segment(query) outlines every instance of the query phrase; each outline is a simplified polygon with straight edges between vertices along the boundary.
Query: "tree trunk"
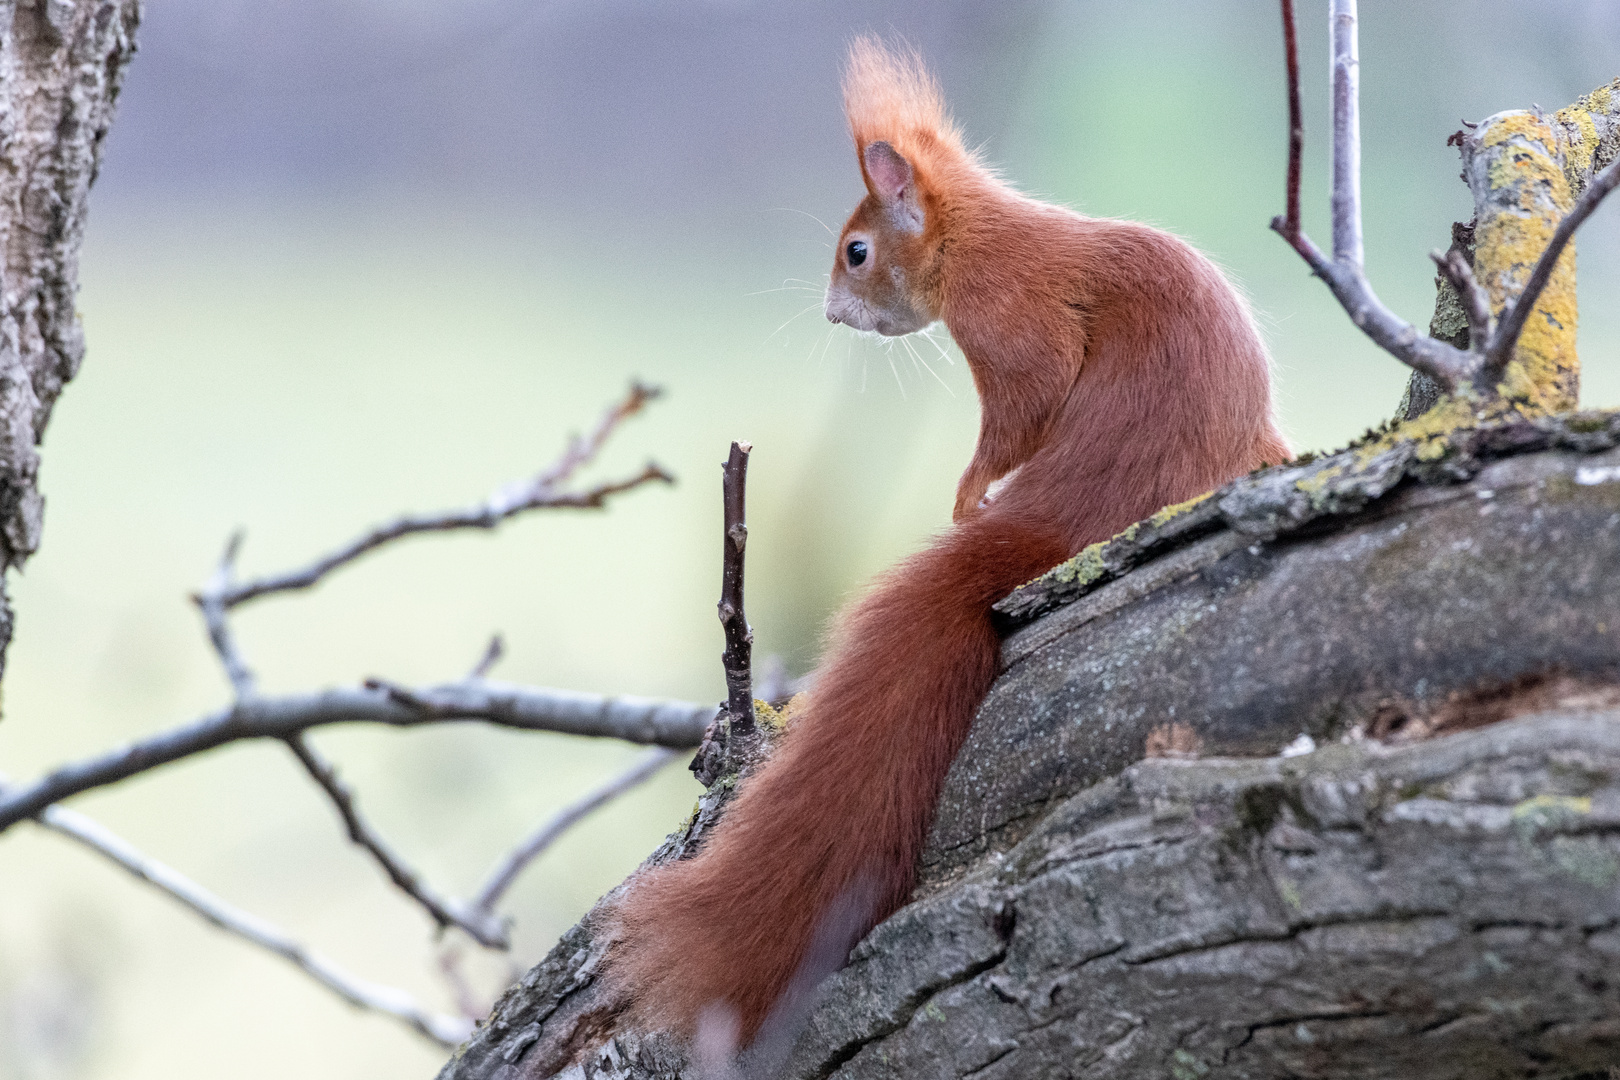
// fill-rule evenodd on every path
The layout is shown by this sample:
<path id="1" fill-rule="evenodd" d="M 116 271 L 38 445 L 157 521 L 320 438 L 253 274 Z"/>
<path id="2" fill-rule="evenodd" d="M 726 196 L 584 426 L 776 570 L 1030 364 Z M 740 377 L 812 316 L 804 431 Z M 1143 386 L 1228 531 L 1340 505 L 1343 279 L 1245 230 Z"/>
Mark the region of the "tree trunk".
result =
<path id="1" fill-rule="evenodd" d="M 4 257 L 0 267 L 0 573 L 21 566 L 39 545 L 44 504 L 38 487 L 39 445 L 57 396 L 77 371 L 85 349 L 77 310 L 78 262 L 88 199 L 126 66 L 135 51 L 134 33 L 140 17 L 140 0 L 11 0 L 0 4 L 0 244 Z M 0 581 L 0 672 L 12 629 L 12 616 Z"/>

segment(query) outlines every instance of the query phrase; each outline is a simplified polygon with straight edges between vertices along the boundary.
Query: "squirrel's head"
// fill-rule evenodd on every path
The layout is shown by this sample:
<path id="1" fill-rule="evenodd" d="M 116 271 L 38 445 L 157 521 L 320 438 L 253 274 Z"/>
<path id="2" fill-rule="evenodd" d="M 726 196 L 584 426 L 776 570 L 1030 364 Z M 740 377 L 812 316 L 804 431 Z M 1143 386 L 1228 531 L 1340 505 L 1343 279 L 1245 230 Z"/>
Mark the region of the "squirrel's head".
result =
<path id="1" fill-rule="evenodd" d="M 876 38 L 862 37 L 852 43 L 843 76 L 844 105 L 868 194 L 846 224 L 839 239 L 825 305 L 828 320 L 894 337 L 921 330 L 939 317 L 943 190 L 950 187 L 950 178 L 975 167 L 947 113 L 939 87 L 914 51 L 892 49 Z"/>
<path id="2" fill-rule="evenodd" d="M 893 337 L 924 329 L 938 317 L 935 273 L 938 229 L 929 229 L 929 213 L 913 166 L 887 141 L 874 141 L 862 148 L 862 169 L 869 192 L 846 224 L 839 239 L 825 305 L 826 317 L 831 321 Z"/>

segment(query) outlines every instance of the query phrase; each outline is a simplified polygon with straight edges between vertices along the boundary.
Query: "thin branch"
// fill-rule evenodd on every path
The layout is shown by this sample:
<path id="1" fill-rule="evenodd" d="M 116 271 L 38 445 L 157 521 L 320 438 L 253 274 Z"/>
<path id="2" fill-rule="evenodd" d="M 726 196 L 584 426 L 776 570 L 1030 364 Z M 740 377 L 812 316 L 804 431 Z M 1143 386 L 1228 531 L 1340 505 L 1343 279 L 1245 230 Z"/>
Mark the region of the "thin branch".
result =
<path id="1" fill-rule="evenodd" d="M 40 824 L 85 845 L 176 900 L 222 930 L 277 955 L 354 1006 L 392 1016 L 446 1049 L 459 1045 L 473 1030 L 472 1022 L 427 1011 L 403 990 L 358 979 L 312 951 L 275 925 L 231 905 L 168 866 L 145 855 L 91 819 L 61 806 L 48 806 L 39 815 Z"/>
<path id="2" fill-rule="evenodd" d="M 459 927 L 481 945 L 490 948 L 507 949 L 510 943 L 505 923 L 485 910 L 471 909 L 439 896 L 389 848 L 379 835 L 360 817 L 352 790 L 344 784 L 334 767 L 311 748 L 301 733 L 286 739 L 287 745 L 316 783 L 326 792 L 341 816 L 351 841 L 368 851 L 398 888 L 419 903 L 441 928 Z"/>
<path id="3" fill-rule="evenodd" d="M 1459 250 L 1454 248 L 1446 252 L 1432 251 L 1430 257 L 1457 292 L 1468 323 L 1470 351 L 1477 354 L 1484 354 L 1492 332 L 1493 320 L 1488 296 L 1475 278 L 1467 260 Z"/>
<path id="4" fill-rule="evenodd" d="M 1484 375 L 1487 385 L 1496 385 L 1512 356 L 1526 320 L 1549 281 L 1563 250 L 1578 229 L 1604 199 L 1620 182 L 1620 160 L 1613 162 L 1592 180 L 1570 211 L 1559 223 L 1519 296 L 1501 318 L 1486 354 Z"/>
<path id="5" fill-rule="evenodd" d="M 1289 142 L 1284 235 L 1288 237 L 1298 236 L 1300 232 L 1300 193 L 1302 164 L 1303 130 L 1296 26 L 1292 0 L 1281 0 L 1285 42 L 1289 113 Z"/>
<path id="6" fill-rule="evenodd" d="M 312 728 L 343 723 L 373 723 L 409 727 L 456 721 L 480 721 L 500 727 L 622 739 L 631 742 L 685 749 L 698 746 L 717 709 L 712 705 L 621 696 L 614 697 L 480 680 L 452 683 L 417 691 L 400 688 L 343 688 L 277 697 L 250 696 L 188 725 L 132 743 L 93 758 L 60 767 L 41 778 L 0 792 L 0 832 L 61 800 L 233 742 L 250 739 L 286 740 Z"/>
<path id="7" fill-rule="evenodd" d="M 670 748 L 656 747 L 639 756 L 629 768 L 560 810 L 510 852 L 492 872 L 472 903 L 473 910 L 490 914 L 494 907 L 525 867 L 545 851 L 572 826 L 596 809 L 647 780 L 681 753 Z"/>
<path id="8" fill-rule="evenodd" d="M 748 442 L 732 442 L 728 460 L 723 465 L 723 498 L 724 516 L 722 589 L 717 611 L 726 637 L 722 656 L 728 690 L 727 708 L 732 733 L 745 733 L 753 729 L 754 723 L 751 666 L 752 631 L 747 622 L 744 607 L 744 567 L 747 536 L 745 493 L 748 458 L 752 448 Z"/>
<path id="9" fill-rule="evenodd" d="M 1331 0 L 1332 78 L 1332 180 L 1331 201 L 1334 262 L 1361 271 L 1364 264 L 1360 188 L 1359 77 L 1357 10 L 1356 0 Z"/>
<path id="10" fill-rule="evenodd" d="M 222 602 L 221 596 L 227 590 L 234 575 L 234 566 L 244 536 L 239 529 L 230 537 L 208 586 L 195 598 L 201 611 L 210 640 L 237 698 L 246 698 L 254 693 L 256 680 L 236 644 L 228 619 L 228 606 Z"/>
<path id="11" fill-rule="evenodd" d="M 674 477 L 656 463 L 650 461 L 641 472 L 621 480 L 603 483 L 580 492 L 560 489 L 582 467 L 591 462 L 617 427 L 662 393 L 661 389 L 633 382 L 626 398 L 609 409 L 588 437 L 572 439 L 558 460 L 532 477 L 501 487 L 482 503 L 472 507 L 429 515 L 407 515 L 378 527 L 301 569 L 237 584 L 224 579 L 193 598 L 206 609 L 211 602 L 226 610 L 266 594 L 310 588 L 335 570 L 392 541 L 420 533 L 493 528 L 519 514 L 542 508 L 601 509 L 610 497 L 650 482 L 674 483 Z"/>

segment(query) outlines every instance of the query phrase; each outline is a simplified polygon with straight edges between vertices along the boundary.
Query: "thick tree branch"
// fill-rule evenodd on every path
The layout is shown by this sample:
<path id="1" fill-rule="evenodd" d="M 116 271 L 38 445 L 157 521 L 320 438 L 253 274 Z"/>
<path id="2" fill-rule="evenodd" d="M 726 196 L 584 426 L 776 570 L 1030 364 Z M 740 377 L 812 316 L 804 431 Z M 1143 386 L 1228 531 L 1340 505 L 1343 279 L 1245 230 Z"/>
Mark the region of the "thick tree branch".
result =
<path id="1" fill-rule="evenodd" d="M 278 927 L 228 903 L 165 864 L 148 857 L 94 821 L 71 810 L 51 805 L 39 814 L 39 823 L 88 847 L 174 899 L 220 929 L 279 956 L 355 1007 L 390 1015 L 444 1048 L 454 1047 L 467 1037 L 474 1025 L 468 1021 L 428 1011 L 402 990 L 358 979 L 312 951 Z"/>
<path id="2" fill-rule="evenodd" d="M 377 527 L 301 569 L 240 583 L 218 578 L 193 598 L 207 612 L 210 605 L 226 610 L 266 594 L 307 589 L 337 569 L 390 542 L 421 533 L 494 528 L 510 518 L 537 509 L 601 509 L 610 497 L 651 482 L 674 483 L 673 475 L 651 461 L 638 474 L 576 492 L 561 488 L 579 469 L 593 461 L 606 441 L 623 422 L 662 394 L 662 389 L 634 382 L 625 398 L 609 408 L 588 437 L 574 437 L 554 464 L 524 480 L 505 485 L 477 506 L 427 515 L 407 515 Z"/>
<path id="3" fill-rule="evenodd" d="M 285 740 L 316 727 L 345 723 L 371 723 L 409 727 L 456 721 L 480 721 L 501 727 L 609 738 L 676 748 L 696 747 L 717 710 L 713 705 L 529 687 L 480 680 L 452 683 L 421 690 L 366 688 L 342 688 L 276 697 L 248 697 L 193 723 L 57 769 L 34 782 L 9 788 L 0 798 L 0 832 L 55 802 L 227 744 L 248 739 Z"/>
<path id="4" fill-rule="evenodd" d="M 302 734 L 287 738 L 287 745 L 309 774 L 331 799 L 343 821 L 351 841 L 369 852 L 396 886 L 422 906 L 441 928 L 459 927 L 485 948 L 507 949 L 510 943 L 505 924 L 485 907 L 468 907 L 438 895 L 405 863 L 359 815 L 353 792 L 343 782 L 334 767 L 311 748 Z"/>
<path id="5" fill-rule="evenodd" d="M 724 516 L 722 589 L 718 609 L 726 644 L 722 655 L 728 691 L 727 709 L 732 733 L 743 734 L 752 731 L 754 724 L 751 664 L 752 633 L 744 612 L 744 572 L 747 535 L 745 494 L 748 458 L 752 448 L 748 442 L 732 442 L 728 460 L 723 465 L 723 512 Z"/>
<path id="6" fill-rule="evenodd" d="M 639 756 L 630 767 L 559 811 L 513 849 L 492 872 L 472 903 L 473 910 L 478 913 L 490 913 L 524 868 L 543 853 L 571 827 L 593 811 L 649 779 L 681 753 L 677 750 L 665 747 L 656 747 Z"/>

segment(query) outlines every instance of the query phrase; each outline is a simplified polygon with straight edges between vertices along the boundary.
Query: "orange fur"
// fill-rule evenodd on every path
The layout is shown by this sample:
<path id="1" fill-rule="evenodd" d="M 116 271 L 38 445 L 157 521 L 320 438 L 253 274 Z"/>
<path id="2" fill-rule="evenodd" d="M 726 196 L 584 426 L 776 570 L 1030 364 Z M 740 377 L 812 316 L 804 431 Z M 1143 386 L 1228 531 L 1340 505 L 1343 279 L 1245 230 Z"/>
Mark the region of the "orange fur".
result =
<path id="1" fill-rule="evenodd" d="M 1089 218 L 1026 198 L 1002 183 L 965 150 L 934 83 L 917 59 L 865 38 L 852 46 L 845 84 L 846 107 L 869 192 L 844 228 L 828 298 L 828 318 L 897 334 L 942 318 L 967 357 L 981 400 L 981 434 L 958 490 L 954 524 L 927 549 L 900 564 L 842 618 L 815 687 L 776 755 L 750 780 L 706 847 L 693 859 L 646 872 L 632 885 L 618 912 L 620 940 L 610 964 L 641 1022 L 692 1034 L 708 1008 L 732 1017 L 744 1045 L 775 1015 L 790 1015 L 799 993 L 841 962 L 856 939 L 906 901 L 943 779 L 998 668 L 999 641 L 990 619 L 990 604 L 1075 551 L 1167 506 L 1289 454 L 1272 421 L 1267 357 L 1245 305 L 1213 265 L 1177 238 L 1137 223 Z M 849 252 L 854 241 L 868 245 L 859 266 Z"/>

